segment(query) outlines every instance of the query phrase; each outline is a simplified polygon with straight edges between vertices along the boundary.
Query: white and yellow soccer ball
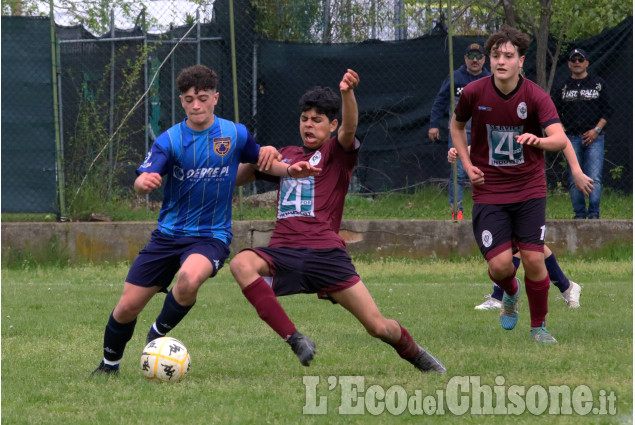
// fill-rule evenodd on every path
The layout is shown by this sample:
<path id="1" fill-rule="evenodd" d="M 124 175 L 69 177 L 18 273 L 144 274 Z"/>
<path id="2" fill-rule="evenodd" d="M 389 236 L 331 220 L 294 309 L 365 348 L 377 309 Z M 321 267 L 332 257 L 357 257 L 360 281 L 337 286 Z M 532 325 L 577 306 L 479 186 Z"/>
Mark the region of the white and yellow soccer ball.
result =
<path id="1" fill-rule="evenodd" d="M 140 362 L 142 371 L 148 380 L 158 380 L 164 382 L 177 382 L 185 378 L 190 369 L 191 363 L 191 357 L 185 345 L 180 341 L 171 337 L 162 337 L 152 341 L 146 345 L 141 356 Z"/>

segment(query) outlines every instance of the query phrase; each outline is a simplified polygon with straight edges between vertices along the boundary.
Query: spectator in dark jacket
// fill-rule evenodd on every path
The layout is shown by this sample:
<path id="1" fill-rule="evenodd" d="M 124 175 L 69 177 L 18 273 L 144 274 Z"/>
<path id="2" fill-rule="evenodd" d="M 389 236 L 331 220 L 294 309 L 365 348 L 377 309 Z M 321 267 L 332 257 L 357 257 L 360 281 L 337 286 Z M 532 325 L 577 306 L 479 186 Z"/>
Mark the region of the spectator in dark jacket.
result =
<path id="1" fill-rule="evenodd" d="M 593 179 L 594 188 L 589 196 L 588 209 L 586 205 L 585 195 L 575 185 L 569 168 L 569 189 L 575 219 L 598 219 L 600 215 L 601 182 L 604 157 L 605 134 L 604 129 L 613 111 L 607 91 L 606 83 L 602 78 L 588 74 L 587 69 L 590 63 L 587 54 L 583 49 L 575 48 L 569 55 L 568 65 L 572 73 L 554 93 L 554 101 L 566 133 L 572 144 L 579 163 L 584 173 Z"/>
<path id="2" fill-rule="evenodd" d="M 484 66 L 486 58 L 484 50 L 482 46 L 476 43 L 472 43 L 467 48 L 464 56 L 465 64 L 456 69 L 454 73 L 455 103 L 457 102 L 464 87 L 471 82 L 491 74 Z M 439 139 L 439 121 L 444 115 L 449 113 L 450 93 L 450 75 L 444 81 L 436 97 L 430 113 L 430 123 L 428 135 L 429 139 L 434 142 Z M 449 185 L 449 201 L 452 219 L 463 220 L 463 212 L 462 201 L 464 184 L 468 183 L 469 181 L 460 161 L 457 161 L 457 197 L 456 208 L 454 208 L 454 186 L 452 174 L 450 174 Z M 470 142 L 470 133 L 471 121 L 469 121 L 466 126 L 468 141 L 468 146 Z M 448 132 L 448 148 L 453 148 L 452 139 Z"/>

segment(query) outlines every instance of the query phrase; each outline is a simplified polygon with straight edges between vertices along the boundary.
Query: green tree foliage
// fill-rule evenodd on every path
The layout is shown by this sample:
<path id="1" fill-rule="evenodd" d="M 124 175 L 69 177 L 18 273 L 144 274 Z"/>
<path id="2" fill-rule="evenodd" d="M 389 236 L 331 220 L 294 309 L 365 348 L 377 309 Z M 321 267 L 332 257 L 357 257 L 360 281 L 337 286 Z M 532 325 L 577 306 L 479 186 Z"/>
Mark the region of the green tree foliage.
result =
<path id="1" fill-rule="evenodd" d="M 67 142 L 64 163 L 69 214 L 72 219 L 88 219 L 91 212 L 100 211 L 104 203 L 117 200 L 128 195 L 121 191 L 118 179 L 131 164 L 138 164 L 141 159 L 138 152 L 131 151 L 128 142 L 136 134 L 143 132 L 146 128 L 130 125 L 129 119 L 134 110 L 135 101 L 140 98 L 142 91 L 144 63 L 150 49 L 136 51 L 134 59 L 128 59 L 116 65 L 116 72 L 120 75 L 121 85 L 114 93 L 114 133 L 109 135 L 109 111 L 108 90 L 110 66 L 106 67 L 102 75 L 94 79 L 95 85 L 86 81 L 75 85 L 80 88 L 76 94 L 79 104 L 75 125 Z M 128 47 L 122 47 L 116 55 L 125 58 Z"/>
<path id="2" fill-rule="evenodd" d="M 576 0 L 499 0 L 505 20 L 510 25 L 526 31 L 534 37 L 537 45 L 536 60 L 536 82 L 549 92 L 554 78 L 557 59 L 568 51 L 568 44 L 575 40 L 589 37 L 599 33 L 605 28 L 613 27 L 627 17 L 632 16 L 633 6 L 631 0 L 587 0 L 583 2 Z M 555 47 L 549 50 L 549 42 L 550 36 L 555 42 Z"/>
<path id="3" fill-rule="evenodd" d="M 119 9 L 123 12 L 124 16 L 133 17 L 136 4 L 132 2 L 119 0 L 95 0 L 88 2 L 82 2 L 70 0 L 54 0 L 54 9 L 56 13 L 64 15 L 69 21 L 64 24 L 79 24 L 96 33 L 102 33 L 107 31 L 109 27 L 110 17 L 110 11 L 115 8 Z M 25 16 L 45 16 L 49 14 L 50 6 L 50 1 L 46 0 L 2 0 L 2 15 Z"/>
<path id="4" fill-rule="evenodd" d="M 260 36 L 267 39 L 303 42 L 315 41 L 320 31 L 321 1 L 315 0 L 278 0 L 274 1 L 266 0 L 253 0 L 252 5 L 258 13 L 258 19 L 256 23 L 256 30 Z"/>
<path id="5" fill-rule="evenodd" d="M 110 30 L 111 11 L 116 10 L 118 19 L 129 22 L 131 26 L 144 24 L 146 29 L 162 24 L 158 20 L 166 21 L 169 10 L 158 10 L 158 6 L 153 5 L 153 1 L 141 2 L 129 0 L 89 0 L 85 1 L 69 0 L 52 0 L 57 24 L 66 25 L 82 25 L 88 30 L 97 36 L 106 33 Z M 21 16 L 48 16 L 50 12 L 50 6 L 51 0 L 1 0 L 2 15 Z M 211 17 L 212 13 L 213 1 L 209 0 L 180 0 L 179 5 L 183 13 L 182 21 L 186 22 L 187 9 L 199 7 L 203 16 Z M 141 11 L 150 8 L 156 13 L 149 14 L 143 23 L 141 19 Z M 166 27 L 172 22 L 165 21 L 162 25 Z"/>

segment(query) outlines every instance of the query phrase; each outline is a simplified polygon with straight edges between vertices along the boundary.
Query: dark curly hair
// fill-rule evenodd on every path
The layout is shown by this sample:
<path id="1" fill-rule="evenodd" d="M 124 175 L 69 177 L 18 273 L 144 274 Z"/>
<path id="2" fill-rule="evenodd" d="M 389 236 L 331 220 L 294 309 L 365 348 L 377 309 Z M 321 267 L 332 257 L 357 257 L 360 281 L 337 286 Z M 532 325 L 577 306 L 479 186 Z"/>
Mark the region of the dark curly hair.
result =
<path id="1" fill-rule="evenodd" d="M 331 121 L 337 118 L 339 114 L 341 106 L 341 100 L 339 95 L 329 87 L 323 87 L 317 86 L 306 92 L 301 98 L 299 102 L 300 111 L 305 112 L 312 109 L 315 109 L 317 113 L 326 115 L 329 119 Z"/>
<path id="2" fill-rule="evenodd" d="M 519 56 L 524 56 L 528 48 L 531 41 L 530 37 L 526 34 L 511 26 L 504 24 L 499 31 L 491 35 L 484 44 L 485 51 L 489 54 L 492 48 L 499 48 L 508 42 L 517 47 Z"/>
<path id="3" fill-rule="evenodd" d="M 187 92 L 190 88 L 194 87 L 196 93 L 202 90 L 215 90 L 217 87 L 218 77 L 215 71 L 203 65 L 195 65 L 190 67 L 186 68 L 181 71 L 176 79 L 176 83 L 178 88 L 181 93 Z"/>

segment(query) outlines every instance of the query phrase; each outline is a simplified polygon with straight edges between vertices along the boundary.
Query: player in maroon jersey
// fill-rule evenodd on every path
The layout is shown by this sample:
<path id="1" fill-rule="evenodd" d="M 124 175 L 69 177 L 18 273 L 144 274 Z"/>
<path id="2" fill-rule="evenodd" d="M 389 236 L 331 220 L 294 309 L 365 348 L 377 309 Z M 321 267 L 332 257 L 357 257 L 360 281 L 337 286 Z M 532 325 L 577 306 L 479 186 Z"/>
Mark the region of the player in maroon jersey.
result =
<path id="1" fill-rule="evenodd" d="M 323 169 L 318 176 L 301 179 L 288 177 L 280 179 L 276 225 L 268 246 L 242 250 L 230 263 L 231 272 L 249 301 L 263 320 L 287 342 L 304 366 L 309 366 L 315 354 L 315 344 L 311 339 L 298 331 L 275 297 L 300 293 L 317 293 L 318 297 L 338 303 L 351 312 L 363 325 L 369 334 L 391 345 L 399 355 L 423 372 L 431 371 L 445 373 L 446 369 L 439 361 L 420 347 L 397 321 L 383 317 L 352 263 L 344 241 L 339 234 L 345 198 L 359 153 L 360 142 L 355 136 L 358 119 L 358 111 L 354 91 L 359 82 L 358 74 L 349 68 L 339 84 L 341 98 L 329 88 L 317 87 L 304 94 L 300 100 L 300 134 L 304 146 L 289 146 L 279 149 L 284 161 L 293 164 L 299 161 L 308 161 L 312 166 Z M 239 170 L 238 181 L 242 183 L 255 177 L 253 167 L 247 165 Z M 342 122 L 339 128 L 337 119 L 341 102 Z"/>
<path id="2" fill-rule="evenodd" d="M 523 78 L 520 73 L 530 41 L 529 37 L 516 29 L 505 25 L 496 33 L 490 36 L 485 44 L 485 51 L 490 52 L 491 78 L 484 78 L 466 86 L 457 104 L 451 124 L 451 132 L 458 154 L 473 185 L 473 232 L 482 254 L 487 261 L 490 278 L 505 291 L 499 320 L 504 329 L 514 329 L 518 319 L 518 303 L 521 287 L 512 259 L 512 242 L 519 248 L 525 273 L 525 286 L 528 298 L 531 321 L 530 337 L 540 342 L 558 342 L 545 328 L 550 280 L 544 262 L 546 187 L 544 150 L 555 151 L 564 149 L 567 145 L 567 139 L 555 107 L 548 93 L 532 82 Z M 472 137 L 471 150 L 468 155 L 465 124 L 472 117 Z"/>

